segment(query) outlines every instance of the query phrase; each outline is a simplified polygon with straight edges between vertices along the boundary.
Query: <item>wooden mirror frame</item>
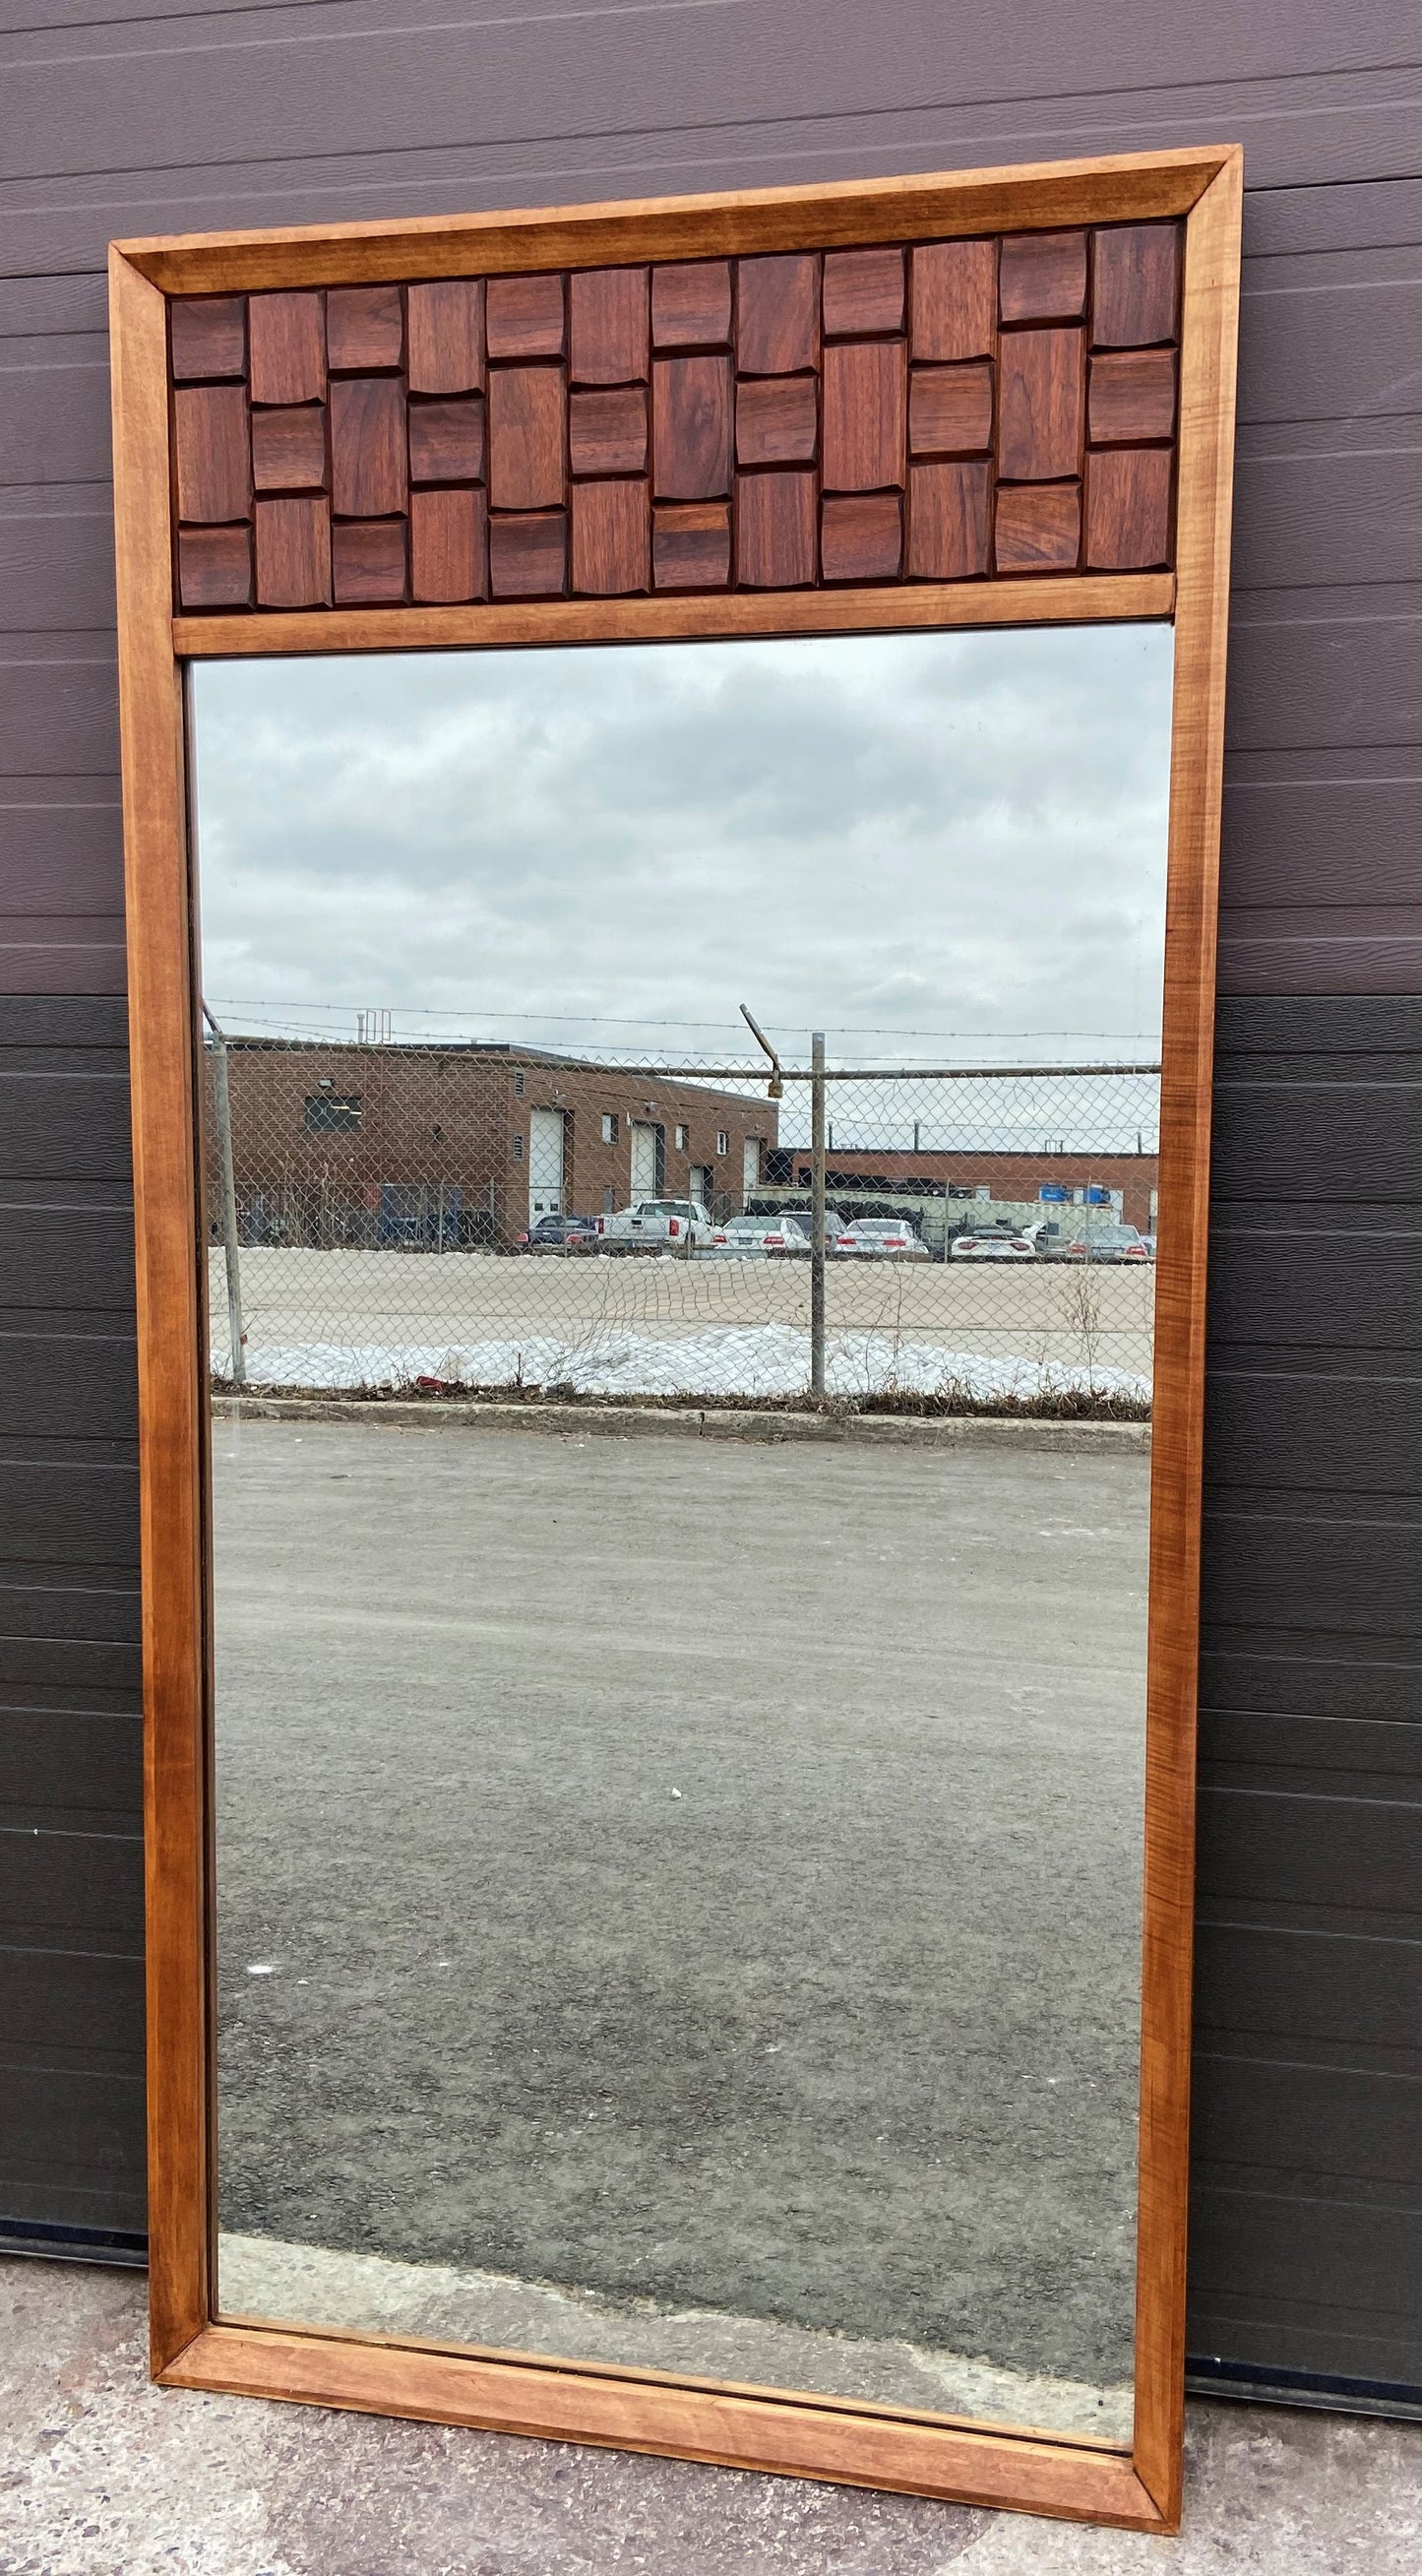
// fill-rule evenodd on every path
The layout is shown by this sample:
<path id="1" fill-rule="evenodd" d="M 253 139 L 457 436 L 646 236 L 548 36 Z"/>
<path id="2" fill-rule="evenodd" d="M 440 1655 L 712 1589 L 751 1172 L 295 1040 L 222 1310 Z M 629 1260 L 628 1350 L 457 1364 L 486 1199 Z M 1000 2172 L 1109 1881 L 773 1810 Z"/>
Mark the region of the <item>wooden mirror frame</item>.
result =
<path id="1" fill-rule="evenodd" d="M 247 2393 L 664 2454 L 1166 2533 L 1178 2526 L 1181 2490 L 1195 1749 L 1207 1177 L 1242 156 L 1236 147 L 917 178 L 517 214 L 117 243 L 110 250 L 115 503 L 136 1195 L 146 1762 L 151 2371 L 168 2386 Z M 400 2343 L 378 2335 L 223 2321 L 216 2314 L 208 1464 L 197 1140 L 199 1037 L 186 791 L 184 664 L 199 658 L 1146 619 L 1174 620 L 1173 701 L 1151 1503 L 1135 2434 L 1130 2452 L 806 2393 L 747 2390 L 607 2366 Z M 379 344 L 391 283 L 454 282 L 823 253 L 837 265 L 842 331 L 883 328 L 873 320 L 883 251 L 846 268 L 844 252 L 1018 236 L 1014 276 L 1048 257 L 1045 235 L 1174 222 L 1183 236 L 1172 544 L 1164 522 L 1122 538 L 1108 508 L 1071 567 L 1059 530 L 1069 505 L 1012 502 L 999 523 L 999 551 L 1040 569 L 992 570 L 980 495 L 989 469 L 922 489 L 958 512 L 913 521 L 917 559 L 887 581 L 871 577 L 893 541 L 894 512 L 851 507 L 826 514 L 822 557 L 804 552 L 814 502 L 766 489 L 744 506 L 734 580 L 720 546 L 719 504 L 697 516 L 695 491 L 658 521 L 656 573 L 643 539 L 652 494 L 626 504 L 620 534 L 575 487 L 570 501 L 583 595 L 470 597 L 488 571 L 468 550 L 486 501 L 408 505 L 414 573 L 403 573 L 406 538 L 338 535 L 338 581 L 396 604 L 336 605 L 309 537 L 328 525 L 320 495 L 270 519 L 251 501 L 247 294 L 291 293 L 286 307 L 263 307 L 262 383 L 249 389 L 267 404 L 309 400 L 310 352 L 298 346 L 309 290 L 387 287 L 346 300 L 341 354 L 358 368 L 390 362 Z M 348 411 L 345 511 L 391 508 L 368 440 L 379 436 Z M 505 589 L 554 577 L 509 566 L 553 559 L 544 505 L 541 531 L 498 529 Z M 502 355 L 547 354 L 526 297 L 498 298 Z M 189 607 L 175 590 L 179 506 L 195 521 L 188 589 L 234 604 Z M 1089 495 L 1112 487 L 1129 518 L 1131 475 L 1071 460 Z M 925 308 L 923 355 L 964 355 L 962 333 Z M 193 454 L 175 464 L 177 410 L 195 379 L 219 388 L 183 411 Z M 754 555 L 750 503 L 788 524 Z M 700 588 L 658 588 L 663 566 L 700 569 Z M 423 391 L 439 392 L 422 324 Z M 170 379 L 170 316 L 178 316 L 177 385 Z M 1157 497 L 1170 468 L 1142 469 Z"/>

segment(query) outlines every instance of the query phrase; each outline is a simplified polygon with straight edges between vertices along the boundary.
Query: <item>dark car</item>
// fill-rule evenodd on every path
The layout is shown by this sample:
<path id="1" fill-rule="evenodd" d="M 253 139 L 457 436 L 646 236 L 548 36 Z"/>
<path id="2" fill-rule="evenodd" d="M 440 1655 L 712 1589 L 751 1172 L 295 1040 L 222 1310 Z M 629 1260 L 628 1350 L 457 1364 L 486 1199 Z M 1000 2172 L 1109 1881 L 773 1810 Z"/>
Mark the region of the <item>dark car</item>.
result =
<path id="1" fill-rule="evenodd" d="M 530 1230 L 516 1239 L 521 1250 L 531 1253 L 596 1251 L 599 1242 L 597 1218 L 591 1216 L 572 1214 L 550 1214 L 540 1218 Z"/>

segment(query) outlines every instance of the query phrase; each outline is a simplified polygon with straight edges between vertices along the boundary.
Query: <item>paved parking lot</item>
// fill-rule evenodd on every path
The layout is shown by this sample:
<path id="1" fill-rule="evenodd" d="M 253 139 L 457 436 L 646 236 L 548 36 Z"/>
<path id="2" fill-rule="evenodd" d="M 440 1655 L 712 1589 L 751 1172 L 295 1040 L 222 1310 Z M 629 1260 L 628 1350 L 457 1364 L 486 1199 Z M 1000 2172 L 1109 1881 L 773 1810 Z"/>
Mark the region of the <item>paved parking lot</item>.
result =
<path id="1" fill-rule="evenodd" d="M 969 2357 L 1005 2371 L 1119 2385 L 1130 2369 L 1146 1461 L 789 1448 L 253 1421 L 216 1426 L 222 2226 L 231 2233 L 599 2296 L 586 2331 L 612 2337 L 676 2308 L 812 2331 L 852 2374 L 857 2343 Z M 516 2340 L 566 2349 L 568 2314 L 529 2302 Z M 946 2403 L 931 2366 L 909 2403 Z"/>

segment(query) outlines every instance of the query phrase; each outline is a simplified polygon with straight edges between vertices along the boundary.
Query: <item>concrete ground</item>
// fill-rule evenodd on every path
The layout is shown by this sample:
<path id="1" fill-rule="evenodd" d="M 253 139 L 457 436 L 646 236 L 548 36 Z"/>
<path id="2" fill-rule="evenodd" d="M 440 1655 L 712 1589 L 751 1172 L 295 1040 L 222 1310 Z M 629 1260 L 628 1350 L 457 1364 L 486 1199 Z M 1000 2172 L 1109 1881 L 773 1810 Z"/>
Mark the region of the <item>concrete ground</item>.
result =
<path id="1" fill-rule="evenodd" d="M 1131 2340 L 1147 1459 L 786 1447 L 397 1428 L 230 1420 L 215 1426 L 221 2221 L 234 2246 L 223 2304 L 486 2341 L 610 2358 L 1114 2433 Z M 323 2246 L 360 2259 L 339 2281 L 298 2258 Z"/>
<path id="2" fill-rule="evenodd" d="M 1167 2541 L 630 2455 L 151 2387 L 146 2378 L 144 2288 L 141 2276 L 13 2260 L 0 2261 L 0 2566 L 7 2576 L 948 2576 L 1219 2576 L 1415 2576 L 1422 2528 L 1422 2426 L 1216 2405 L 1188 2410 L 1185 2528 Z"/>

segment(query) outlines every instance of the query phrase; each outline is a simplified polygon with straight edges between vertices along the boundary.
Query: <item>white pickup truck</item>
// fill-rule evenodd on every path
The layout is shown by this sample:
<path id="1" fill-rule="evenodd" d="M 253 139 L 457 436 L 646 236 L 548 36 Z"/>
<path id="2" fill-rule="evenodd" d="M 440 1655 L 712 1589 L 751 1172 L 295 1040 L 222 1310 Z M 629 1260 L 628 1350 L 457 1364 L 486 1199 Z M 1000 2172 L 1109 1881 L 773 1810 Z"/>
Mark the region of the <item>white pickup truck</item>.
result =
<path id="1" fill-rule="evenodd" d="M 637 1200 L 625 1210 L 598 1218 L 599 1242 L 609 1253 L 637 1251 L 684 1253 L 691 1249 L 711 1246 L 713 1235 L 711 1218 L 702 1203 L 693 1200 L 658 1198 Z"/>

